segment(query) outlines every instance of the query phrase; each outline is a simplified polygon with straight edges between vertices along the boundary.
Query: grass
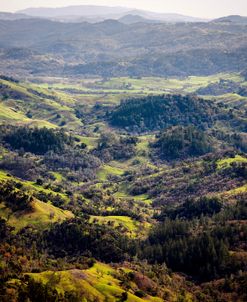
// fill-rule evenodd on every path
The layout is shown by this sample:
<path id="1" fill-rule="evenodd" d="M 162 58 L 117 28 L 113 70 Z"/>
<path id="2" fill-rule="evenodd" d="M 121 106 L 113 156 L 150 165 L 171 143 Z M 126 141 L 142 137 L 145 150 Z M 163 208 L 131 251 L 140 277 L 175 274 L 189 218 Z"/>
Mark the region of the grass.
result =
<path id="1" fill-rule="evenodd" d="M 64 199 L 65 201 L 69 202 L 69 200 L 66 194 L 58 192 L 55 192 L 50 189 L 47 189 L 39 185 L 32 181 L 24 181 L 20 179 L 15 177 L 4 171 L 0 170 L 0 181 L 3 180 L 14 180 L 23 184 L 30 192 L 30 193 L 37 192 L 43 192 L 47 194 L 51 194 L 56 196 L 58 195 Z M 55 173 L 55 174 L 57 177 L 61 177 L 61 175 Z"/>
<path id="2" fill-rule="evenodd" d="M 30 83 L 18 83 L 18 84 L 6 81 L 0 80 L 4 84 L 8 86 L 11 90 L 17 93 L 21 93 L 20 99 L 13 99 L 9 98 L 0 104 L 0 116 L 1 120 L 14 121 L 14 123 L 28 123 L 37 126 L 46 126 L 50 128 L 58 127 L 64 121 L 67 128 L 72 130 L 77 129 L 82 126 L 81 122 L 75 115 L 74 109 L 75 101 L 67 94 L 46 89 Z M 32 115 L 31 119 L 26 117 L 26 114 L 29 110 Z M 42 93 L 41 96 L 37 94 Z"/>
<path id="3" fill-rule="evenodd" d="M 151 226 L 149 223 L 145 222 L 139 222 L 130 217 L 126 216 L 91 216 L 90 220 L 91 222 L 95 222 L 99 224 L 109 224 L 113 226 L 115 228 L 122 230 L 127 235 L 131 237 L 137 237 L 139 238 L 146 235 L 148 230 Z"/>
<path id="4" fill-rule="evenodd" d="M 155 138 L 155 136 L 153 135 L 141 135 L 143 136 L 139 136 L 138 139 L 137 147 L 136 147 L 138 151 L 148 151 L 149 149 L 149 143 L 153 142 Z"/>
<path id="5" fill-rule="evenodd" d="M 231 190 L 227 191 L 221 194 L 223 195 L 227 195 L 236 196 L 240 194 L 245 193 L 247 192 L 247 184 L 246 184 L 242 186 Z"/>
<path id="6" fill-rule="evenodd" d="M 46 284 L 48 283 L 54 287 L 55 287 L 58 292 L 63 295 L 66 291 L 75 291 L 81 293 L 82 297 L 82 301 L 96 301 L 102 302 L 106 301 L 113 302 L 118 301 L 122 293 L 126 291 L 121 286 L 120 280 L 117 278 L 118 270 L 117 268 L 113 268 L 109 265 L 97 262 L 96 262 L 93 267 L 83 270 L 75 269 L 64 271 L 59 271 L 55 272 L 51 271 L 47 271 L 40 273 L 29 273 L 28 275 L 35 280 Z M 133 290 L 139 288 L 134 284 L 132 284 L 133 289 L 131 288 L 128 292 L 128 302 L 134 302 L 149 301 L 160 302 L 164 300 L 157 297 L 146 296 L 146 297 L 142 299 L 134 295 Z"/>
<path id="7" fill-rule="evenodd" d="M 116 198 L 125 199 L 133 199 L 135 202 L 140 203 L 140 202 L 144 203 L 148 205 L 150 205 L 152 204 L 152 200 L 150 199 L 149 198 L 147 194 L 144 194 L 135 196 L 129 195 L 123 187 L 122 185 L 122 189 L 120 186 L 120 190 L 118 192 L 114 193 L 114 195 Z"/>
<path id="8" fill-rule="evenodd" d="M 97 147 L 98 138 L 96 137 L 91 137 L 76 135 L 76 136 L 80 141 L 80 143 L 85 143 L 87 146 L 89 150 L 91 150 Z"/>
<path id="9" fill-rule="evenodd" d="M 0 181 L 3 180 L 1 181 L 5 180 L 12 179 L 14 178 L 7 173 L 7 172 L 0 170 Z"/>
<path id="10" fill-rule="evenodd" d="M 45 83 L 33 86 L 36 90 L 40 90 L 45 93 L 58 96 L 61 104 L 65 105 L 71 108 L 76 104 L 84 104 L 92 106 L 97 103 L 104 105 L 109 105 L 118 104 L 120 100 L 130 97 L 136 97 L 151 94 L 178 93 L 190 93 L 195 92 L 198 88 L 205 87 L 211 83 L 217 83 L 221 79 L 229 80 L 243 84 L 245 79 L 236 73 L 221 73 L 209 76 L 193 76 L 182 78 L 172 78 L 150 77 L 135 78 L 125 77 L 112 78 L 106 81 L 100 78 L 96 79 L 80 79 L 76 80 L 56 78 L 44 78 Z"/>
<path id="11" fill-rule="evenodd" d="M 97 175 L 98 179 L 101 181 L 106 181 L 108 176 L 111 175 L 120 176 L 124 173 L 123 169 L 116 167 L 115 167 L 108 165 L 103 165 L 103 167 L 98 170 Z"/>
<path id="12" fill-rule="evenodd" d="M 30 119 L 26 117 L 24 113 L 16 111 L 15 109 L 7 106 L 2 102 L 0 104 L 0 119 L 1 123 L 3 122 L 10 121 L 8 122 L 15 120 L 13 121 L 24 122 L 30 122 Z"/>
<path id="13" fill-rule="evenodd" d="M 51 173 L 55 178 L 57 182 L 62 182 L 63 178 L 64 179 L 62 174 L 61 174 L 57 172 L 51 172 Z"/>
<path id="14" fill-rule="evenodd" d="M 217 164 L 217 169 L 221 170 L 222 169 L 228 168 L 232 163 L 243 163 L 241 162 L 247 163 L 247 158 L 239 155 L 234 156 L 236 157 L 231 158 L 227 158 L 219 160 L 218 160 L 216 164 Z"/>
<path id="15" fill-rule="evenodd" d="M 211 83 L 217 83 L 220 79 L 231 80 L 243 84 L 244 80 L 238 73 L 229 73 L 200 77 L 193 76 L 184 78 L 164 78 L 156 77 L 130 78 L 126 77 L 114 78 L 104 81 L 99 78 L 95 79 L 81 79 L 51 78 L 47 77 L 41 78 L 41 84 L 36 84 L 28 82 L 14 83 L 8 81 L 0 80 L 0 82 L 6 85 L 11 89 L 24 95 L 27 99 L 19 100 L 8 99 L 0 103 L 0 120 L 17 124 L 29 124 L 33 126 L 54 128 L 59 126 L 78 133 L 79 135 L 83 122 L 75 116 L 75 109 L 77 105 L 85 105 L 92 108 L 96 104 L 108 106 L 119 104 L 120 100 L 126 98 L 143 96 L 149 94 L 180 93 L 193 93 L 199 88 L 204 87 Z M 246 100 L 238 95 L 228 95 L 226 96 L 219 96 L 216 100 L 227 102 L 234 105 L 241 102 L 245 105 Z M 81 141 L 87 144 L 89 149 L 95 148 L 97 141 L 97 137 L 93 137 L 89 135 L 88 137 L 81 137 Z M 140 152 L 148 150 L 148 138 L 143 137 L 136 147 Z M 84 125 L 89 132 L 93 132 L 94 128 L 97 124 Z M 99 125 L 101 129 L 107 129 L 108 124 L 104 122 Z M 32 112 L 32 119 L 26 116 L 27 111 Z M 42 94 L 37 95 L 35 91 Z"/>
<path id="16" fill-rule="evenodd" d="M 69 211 L 62 210 L 56 207 L 51 204 L 42 202 L 36 199 L 32 203 L 32 212 L 24 212 L 12 213 L 9 209 L 5 207 L 3 203 L 0 204 L 0 216 L 4 217 L 8 220 L 8 224 L 14 227 L 16 232 L 23 228 L 30 225 L 37 227 L 39 229 L 44 229 L 52 223 L 61 222 L 67 219 L 73 218 L 73 214 Z"/>
<path id="17" fill-rule="evenodd" d="M 6 122 L 10 123 L 14 123 L 17 125 L 24 125 L 22 124 L 40 127 L 55 128 L 58 126 L 48 121 L 40 119 L 31 119 L 26 116 L 23 112 L 14 108 L 10 107 L 5 104 L 0 102 L 0 124 Z"/>
<path id="18" fill-rule="evenodd" d="M 147 194 L 141 194 L 143 195 L 134 196 L 133 198 L 136 202 L 140 202 L 140 201 L 148 205 L 151 205 L 152 204 L 152 200 L 149 198 Z"/>
<path id="19" fill-rule="evenodd" d="M 230 80 L 236 82 L 243 82 L 243 78 L 239 74 L 235 73 L 222 73 L 209 76 L 191 76 L 184 78 L 171 78 L 149 77 L 144 77 L 139 79 L 124 77 L 117 78 L 113 78 L 107 81 L 101 81 L 97 82 L 97 89 L 102 89 L 104 92 L 106 88 L 112 92 L 121 91 L 125 93 L 132 94 L 139 93 L 143 94 L 150 93 L 156 93 L 185 92 L 190 93 L 195 91 L 199 88 L 204 87 L 211 83 L 219 82 L 220 79 Z"/>

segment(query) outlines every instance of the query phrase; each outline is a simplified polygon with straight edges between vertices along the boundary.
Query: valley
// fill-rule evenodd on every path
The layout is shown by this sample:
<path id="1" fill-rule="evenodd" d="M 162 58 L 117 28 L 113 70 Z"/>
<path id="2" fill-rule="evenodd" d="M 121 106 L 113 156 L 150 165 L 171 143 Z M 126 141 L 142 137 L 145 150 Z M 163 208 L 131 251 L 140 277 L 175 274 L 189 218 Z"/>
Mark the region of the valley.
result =
<path id="1" fill-rule="evenodd" d="M 247 22 L 244 16 L 230 16 L 213 19 L 197 18 L 179 14 L 164 14 L 120 7 L 73 6 L 66 8 L 32 8 L 12 13 L 0 12 L 0 300 L 4 302 L 131 302 L 145 301 L 162 302 L 243 302 L 247 300 L 247 54 Z"/>
<path id="2" fill-rule="evenodd" d="M 1 248 L 10 258 L 1 258 L 2 271 L 7 275 L 19 271 L 8 265 L 22 260 L 30 243 L 24 238 L 32 236 L 34 246 L 21 269 L 23 276 L 18 282 L 14 276 L 5 284 L 13 296 L 26 288 L 26 295 L 35 295 L 34 288 L 43 284 L 43 294 L 59 295 L 65 301 L 81 301 L 82 297 L 86 301 L 124 301 L 126 295 L 128 301 L 179 301 L 180 297 L 186 301 L 209 301 L 211 294 L 205 289 L 214 287 L 214 279 L 221 277 L 223 262 L 227 261 L 239 279 L 237 272 L 247 259 L 243 234 L 246 230 L 244 203 L 246 192 L 246 125 L 245 108 L 247 99 L 239 94 L 221 90 L 222 94 L 195 96 L 198 92 L 221 83 L 234 83 L 234 87 L 247 87 L 246 79 L 239 73 L 222 73 L 209 76 L 191 76 L 183 78 L 131 77 L 109 78 L 76 78 L 30 77 L 25 80 L 18 80 L 11 77 L 1 77 L 1 150 L 0 172 L 1 184 L 1 231 L 4 235 Z M 225 252 L 215 258 L 222 263 L 216 263 L 207 271 L 196 272 L 200 285 L 187 286 L 188 281 L 179 272 L 195 275 L 193 269 L 184 264 L 182 254 L 178 263 L 176 252 L 182 245 L 185 253 L 187 244 L 196 249 L 205 231 L 217 250 L 218 241 Z M 148 113 L 140 125 L 131 106 L 137 102 L 139 115 L 146 101 L 159 102 L 163 97 L 168 106 L 166 110 L 176 111 L 171 124 L 160 126 L 169 117 L 156 115 L 155 111 Z M 123 128 L 121 120 L 116 125 L 110 121 L 116 113 L 132 119 Z M 182 232 L 179 242 L 172 236 L 169 249 L 162 238 L 169 238 L 169 227 L 175 232 Z M 167 264 L 161 281 L 159 275 L 150 275 L 149 270 L 159 269 L 164 260 Z M 230 232 L 235 235 L 227 243 L 218 237 L 217 232 Z M 28 207 L 20 207 L 18 198 L 23 199 L 26 193 L 31 197 Z M 87 229 L 93 232 L 90 239 L 82 237 L 76 228 Z M 21 239 L 22 244 L 6 245 L 12 237 Z M 236 293 L 232 294 L 218 290 L 217 295 L 223 299 Z M 96 232 L 102 234 L 102 244 L 95 246 L 97 239 Z M 186 112 L 181 95 L 186 96 L 185 101 L 192 111 Z M 16 198 L 16 207 L 7 202 L 8 198 Z M 196 237 L 188 242 L 186 238 L 191 232 Z M 126 106 L 123 100 L 131 100 L 129 110 Z M 70 242 L 69 232 L 78 238 Z M 23 250 L 17 255 L 12 248 Z M 194 138 L 190 142 L 186 136 L 191 134 Z M 50 141 L 50 145 L 43 145 L 43 140 Z M 44 259 L 37 262 L 37 253 Z M 175 96 L 170 103 L 168 94 Z M 48 255 L 43 254 L 43 249 L 49 250 Z M 179 138 L 180 132 L 189 133 Z M 185 147 L 179 147 L 180 139 L 188 141 L 180 141 Z M 182 121 L 181 114 L 177 109 L 184 111 Z M 195 128 L 185 128 L 193 123 Z M 170 267 L 175 273 L 167 273 Z M 169 140 L 169 131 L 174 131 L 172 135 Z M 167 153 L 170 147 L 172 157 Z M 138 274 L 144 274 L 141 281 Z M 212 269 L 217 271 L 214 278 Z M 88 248 L 82 247 L 86 241 Z M 192 113 L 198 114 L 196 120 Z M 149 120 L 153 116 L 156 122 Z M 177 133 L 176 127 L 182 127 Z M 206 144 L 210 140 L 210 149 Z M 167 132 L 162 133 L 167 126 Z M 131 260 L 135 254 L 136 260 Z"/>

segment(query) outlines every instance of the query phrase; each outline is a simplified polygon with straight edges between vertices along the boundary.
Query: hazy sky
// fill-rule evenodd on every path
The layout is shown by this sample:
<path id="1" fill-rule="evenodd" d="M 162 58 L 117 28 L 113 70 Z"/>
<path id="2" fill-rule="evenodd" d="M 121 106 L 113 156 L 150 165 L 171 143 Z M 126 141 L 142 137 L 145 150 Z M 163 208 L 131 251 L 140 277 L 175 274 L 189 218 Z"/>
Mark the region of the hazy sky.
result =
<path id="1" fill-rule="evenodd" d="M 172 12 L 201 17 L 206 17 L 210 18 L 233 14 L 238 14 L 247 16 L 247 0 L 93 0 L 89 1 L 83 0 L 0 0 L 0 11 L 13 11 L 11 12 L 29 7 L 55 7 L 84 4 L 97 5 L 119 6 L 132 7 L 149 10 L 160 12 Z"/>

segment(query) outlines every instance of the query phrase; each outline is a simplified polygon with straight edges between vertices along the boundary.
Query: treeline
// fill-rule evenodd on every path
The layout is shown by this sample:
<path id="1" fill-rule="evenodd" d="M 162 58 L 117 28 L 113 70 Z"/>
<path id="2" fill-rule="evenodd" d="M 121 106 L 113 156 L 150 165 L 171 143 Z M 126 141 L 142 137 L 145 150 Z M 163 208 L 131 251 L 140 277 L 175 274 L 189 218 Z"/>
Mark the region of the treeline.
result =
<path id="1" fill-rule="evenodd" d="M 80 268 L 87 267 L 94 262 L 93 258 L 108 263 L 119 263 L 125 261 L 143 261 L 143 269 L 150 264 L 156 266 L 165 265 L 173 271 L 182 272 L 201 282 L 229 276 L 236 274 L 246 267 L 246 258 L 235 256 L 235 251 L 241 250 L 244 245 L 247 234 L 247 228 L 245 224 L 238 224 L 232 219 L 246 219 L 246 200 L 244 196 L 237 204 L 223 209 L 221 202 L 217 199 L 201 199 L 197 201 L 188 202 L 177 208 L 177 214 L 170 212 L 169 217 L 162 217 L 160 222 L 154 225 L 146 239 L 131 239 L 123 235 L 121 231 L 114 229 L 109 225 L 101 225 L 90 223 L 87 216 L 73 219 L 52 225 L 48 230 L 40 231 L 28 227 L 17 233 L 12 233 L 5 220 L 0 220 L 0 252 L 3 256 L 3 265 L 0 269 L 1 284 L 4 285 L 6 281 L 12 278 L 18 278 L 19 273 L 30 271 L 37 272 L 45 270 L 62 270 L 76 266 Z M 40 291 L 49 291 L 53 288 L 37 288 L 38 284 L 33 284 L 33 293 L 28 280 L 24 280 L 26 285 L 24 295 L 39 297 Z M 229 287 L 232 283 L 228 280 Z"/>
<path id="2" fill-rule="evenodd" d="M 120 262 L 135 257 L 141 260 L 146 260 L 152 264 L 158 263 L 161 264 L 165 263 L 168 267 L 174 271 L 183 272 L 200 280 L 210 280 L 228 275 L 242 269 L 246 264 L 246 260 L 234 256 L 230 251 L 239 250 L 245 243 L 245 239 L 247 235 L 247 227 L 245 224 L 229 223 L 235 219 L 246 219 L 246 202 L 243 197 L 235 205 L 224 207 L 221 200 L 216 197 L 203 197 L 198 200 L 189 200 L 166 215 L 164 210 L 163 214 L 158 218 L 162 221 L 153 226 L 146 240 L 137 240 L 131 239 L 123 235 L 120 231 L 112 229 L 109 225 L 103 225 L 91 224 L 85 218 L 79 219 L 75 219 L 54 225 L 50 230 L 45 232 L 43 236 L 43 242 L 45 242 L 45 249 L 56 257 L 74 257 L 80 255 L 90 257 L 92 256 L 101 261 L 110 262 Z"/>
<path id="3" fill-rule="evenodd" d="M 199 95 L 212 95 L 217 96 L 229 93 L 233 93 L 240 94 L 243 88 L 237 83 L 233 81 L 220 79 L 220 81 L 216 83 L 212 83 L 205 87 L 200 88 L 195 92 Z"/>
<path id="4" fill-rule="evenodd" d="M 166 219 L 162 222 L 155 225 L 146 240 L 137 240 L 131 239 L 125 236 L 119 231 L 114 229 L 107 225 L 101 225 L 90 223 L 84 218 L 77 218 L 61 223 L 54 224 L 50 229 L 40 233 L 34 232 L 30 229 L 24 230 L 17 235 L 12 235 L 8 231 L 5 224 L 2 222 L 0 233 L 3 235 L 2 240 L 14 240 L 13 236 L 20 241 L 23 249 L 31 246 L 33 255 L 37 256 L 46 253 L 46 257 L 68 261 L 71 263 L 76 262 L 81 258 L 89 259 L 92 257 L 107 263 L 117 263 L 135 258 L 141 260 L 145 260 L 151 264 L 166 264 L 168 268 L 174 271 L 185 273 L 200 281 L 211 280 L 236 273 L 246 265 L 246 260 L 236 257 L 229 252 L 235 250 L 244 244 L 247 233 L 247 229 L 245 225 L 230 224 L 226 222 L 211 224 L 212 220 L 206 216 L 203 218 L 187 221 L 183 219 Z"/>
<path id="5" fill-rule="evenodd" d="M 16 79 L 12 77 L 4 75 L 0 75 L 0 79 L 11 82 L 15 83 L 19 83 L 19 80 Z"/>

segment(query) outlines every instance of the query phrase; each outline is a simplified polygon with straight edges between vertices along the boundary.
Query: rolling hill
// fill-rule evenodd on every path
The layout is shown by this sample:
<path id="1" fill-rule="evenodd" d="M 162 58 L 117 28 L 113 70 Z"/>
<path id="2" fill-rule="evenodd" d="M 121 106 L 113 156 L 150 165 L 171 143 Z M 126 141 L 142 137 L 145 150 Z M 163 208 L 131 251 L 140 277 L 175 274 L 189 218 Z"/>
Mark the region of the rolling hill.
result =
<path id="1" fill-rule="evenodd" d="M 63 23 L 40 19 L 13 20 L 0 20 L 0 55 L 1 61 L 0 66 L 2 70 L 9 73 L 12 71 L 31 74 L 41 74 L 77 76 L 93 75 L 105 76 L 172 76 L 207 75 L 222 72 L 237 72 L 246 69 L 246 25 L 221 22 L 204 23 L 168 24 L 162 23 L 154 24 L 144 23 L 124 24 L 114 20 L 106 20 L 102 22 L 91 24 L 86 22 L 80 23 Z M 10 58 L 11 54 L 15 49 L 33 51 L 26 58 L 20 57 Z"/>
<path id="2" fill-rule="evenodd" d="M 118 7 L 77 6 L 59 9 L 33 9 L 17 14 L 0 14 L 0 288 L 0 300 L 4 302 L 125 302 L 247 302 L 247 52 L 247 30 L 244 17 L 231 16 L 210 22 L 192 22 L 190 17 L 155 13 Z"/>

